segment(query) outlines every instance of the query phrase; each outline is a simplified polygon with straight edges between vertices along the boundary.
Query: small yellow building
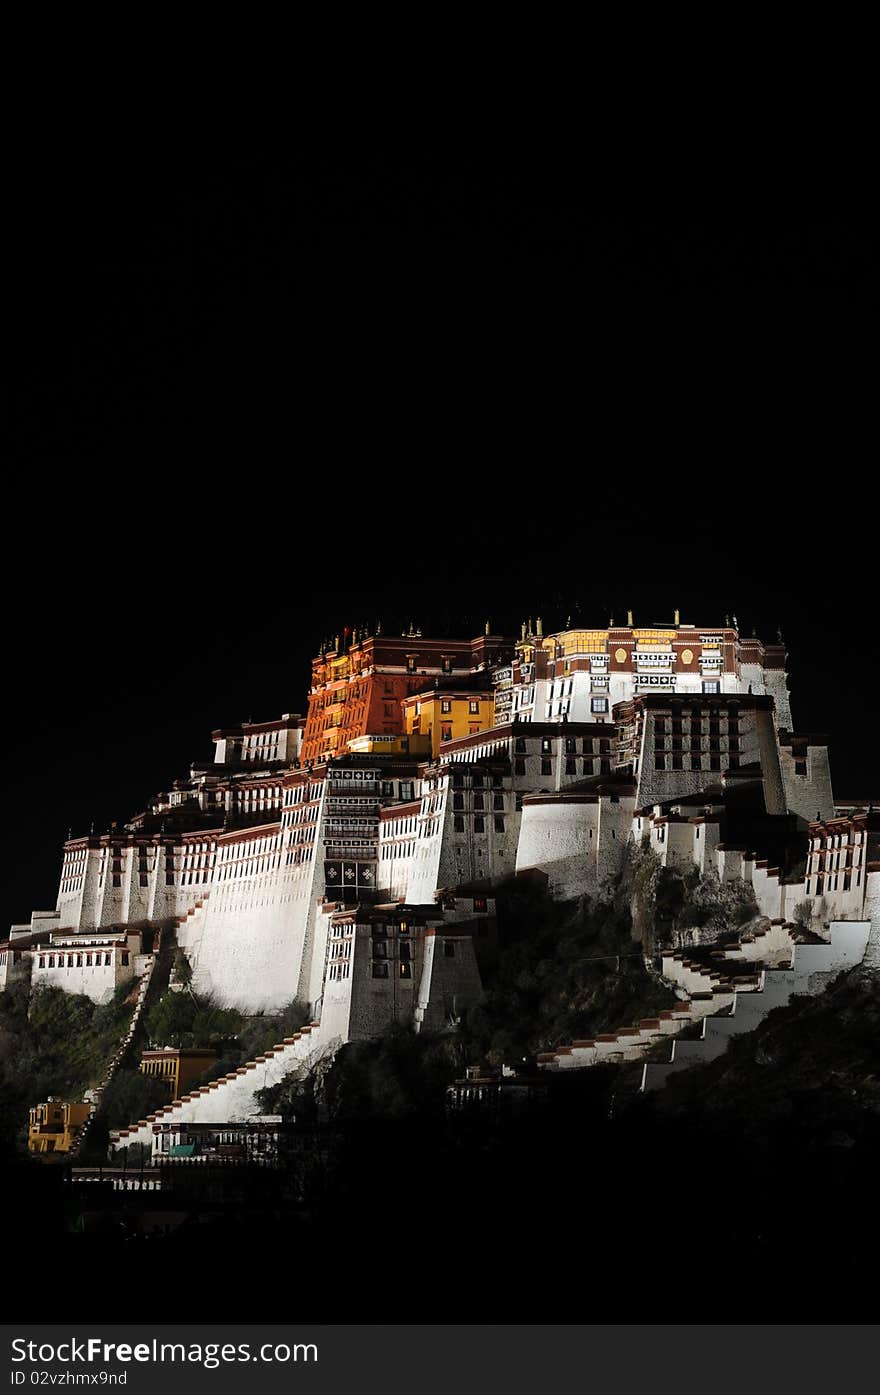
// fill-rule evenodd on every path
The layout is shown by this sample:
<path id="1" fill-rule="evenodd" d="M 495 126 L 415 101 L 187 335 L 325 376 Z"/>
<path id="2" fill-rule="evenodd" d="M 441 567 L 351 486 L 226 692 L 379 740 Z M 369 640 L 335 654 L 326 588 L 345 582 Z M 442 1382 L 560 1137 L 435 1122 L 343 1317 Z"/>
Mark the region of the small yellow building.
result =
<path id="1" fill-rule="evenodd" d="M 161 1080 L 168 1089 L 170 1099 L 174 1100 L 187 1093 L 189 1085 L 203 1075 L 218 1059 L 217 1053 L 209 1049 L 193 1048 L 162 1048 L 144 1051 L 142 1055 L 139 1070 L 146 1075 Z"/>
<path id="2" fill-rule="evenodd" d="M 89 1116 L 90 1106 L 84 1102 L 65 1103 L 60 1098 L 50 1096 L 48 1100 L 31 1108 L 29 1114 L 28 1148 L 30 1152 L 39 1154 L 66 1153 L 72 1149 L 82 1128 Z"/>
<path id="3" fill-rule="evenodd" d="M 348 751 L 355 754 L 418 755 L 427 755 L 431 752 L 430 740 L 419 735 L 383 734 L 365 734 L 350 741 L 347 747 Z"/>
<path id="4" fill-rule="evenodd" d="M 429 738 L 432 756 L 438 756 L 441 743 L 484 731 L 494 726 L 494 696 L 491 692 L 468 690 L 464 688 L 449 688 L 435 687 L 402 699 L 405 731 L 412 736 L 418 735 Z"/>

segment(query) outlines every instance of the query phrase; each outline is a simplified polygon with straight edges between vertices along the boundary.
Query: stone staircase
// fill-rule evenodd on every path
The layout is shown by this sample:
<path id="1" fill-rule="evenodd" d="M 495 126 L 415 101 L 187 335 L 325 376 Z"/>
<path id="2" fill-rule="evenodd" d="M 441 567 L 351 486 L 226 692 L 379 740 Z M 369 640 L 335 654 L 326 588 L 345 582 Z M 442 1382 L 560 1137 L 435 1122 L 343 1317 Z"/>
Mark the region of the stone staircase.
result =
<path id="1" fill-rule="evenodd" d="M 673 1071 L 714 1058 L 724 1050 L 732 1036 L 756 1026 L 773 1008 L 786 1004 L 793 993 L 820 992 L 832 976 L 861 962 L 868 942 L 869 922 L 831 922 L 829 942 L 810 944 L 797 925 L 778 919 L 713 952 L 712 965 L 669 951 L 662 956 L 662 974 L 681 996 L 681 1001 L 656 1016 L 593 1038 L 582 1039 L 538 1057 L 539 1068 L 554 1071 L 585 1068 L 602 1063 L 622 1064 L 660 1055 L 661 1060 L 644 1061 L 641 1090 L 657 1088 Z"/>
<path id="2" fill-rule="evenodd" d="M 794 926 L 778 921 L 772 923 L 769 931 L 742 938 L 738 944 L 722 952 L 730 961 L 761 962 L 764 953 L 776 959 L 775 963 L 765 962 L 760 972 L 760 981 L 756 991 L 746 995 L 736 994 L 730 1012 L 703 1019 L 697 1034 L 691 1039 L 670 1042 L 667 1060 L 644 1062 L 641 1089 L 652 1090 L 661 1087 L 672 1073 L 714 1060 L 725 1051 L 733 1037 L 752 1030 L 775 1008 L 785 1006 L 794 994 L 818 995 L 837 974 L 862 962 L 868 942 L 870 921 L 831 921 L 829 942 L 806 944 Z M 783 941 L 787 934 L 789 942 L 788 950 Z"/>
<path id="3" fill-rule="evenodd" d="M 135 1144 L 152 1145 L 153 1124 L 238 1122 L 258 1117 L 262 1112 L 255 1096 L 257 1092 L 278 1083 L 292 1070 L 312 1063 L 326 1046 L 321 1040 L 319 1022 L 314 1022 L 231 1073 L 196 1089 L 127 1128 L 112 1132 L 110 1146 L 113 1151 Z"/>
<path id="4" fill-rule="evenodd" d="M 101 1104 L 104 1092 L 128 1054 L 138 1028 L 147 999 L 161 949 L 162 931 L 156 930 L 153 952 L 147 957 L 145 967 L 138 984 L 134 1010 L 125 1034 L 109 1061 L 105 1074 L 98 1085 L 90 1091 L 89 1114 L 71 1150 L 71 1158 L 81 1153 Z"/>

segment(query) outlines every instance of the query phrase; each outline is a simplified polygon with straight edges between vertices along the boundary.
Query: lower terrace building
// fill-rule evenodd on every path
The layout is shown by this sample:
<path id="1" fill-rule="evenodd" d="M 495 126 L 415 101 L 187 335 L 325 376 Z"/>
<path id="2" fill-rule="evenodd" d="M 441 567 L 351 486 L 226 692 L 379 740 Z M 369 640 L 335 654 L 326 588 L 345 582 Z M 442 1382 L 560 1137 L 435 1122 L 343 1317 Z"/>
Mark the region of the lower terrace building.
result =
<path id="1" fill-rule="evenodd" d="M 199 1048 L 174 1048 L 167 1047 L 143 1051 L 139 1071 L 147 1077 L 160 1080 L 168 1089 L 168 1098 L 174 1100 L 187 1091 L 192 1083 L 200 1078 L 218 1059 L 214 1050 Z"/>
<path id="2" fill-rule="evenodd" d="M 51 1095 L 47 1102 L 32 1107 L 29 1112 L 28 1151 L 37 1154 L 49 1154 L 68 1153 L 73 1149 L 90 1114 L 90 1105 L 81 1102 L 67 1103 Z"/>

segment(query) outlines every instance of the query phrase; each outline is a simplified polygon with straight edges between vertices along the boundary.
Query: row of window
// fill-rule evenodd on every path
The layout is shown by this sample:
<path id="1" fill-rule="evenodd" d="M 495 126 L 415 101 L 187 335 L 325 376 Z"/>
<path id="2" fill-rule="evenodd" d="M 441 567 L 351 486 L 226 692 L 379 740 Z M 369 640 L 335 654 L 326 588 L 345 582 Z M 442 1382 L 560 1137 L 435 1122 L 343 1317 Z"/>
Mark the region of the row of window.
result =
<path id="1" fill-rule="evenodd" d="M 655 756 L 655 767 L 656 771 L 675 770 L 702 770 L 719 771 L 723 768 L 720 754 L 710 754 L 706 764 L 704 756 L 697 753 L 686 755 L 679 753 L 672 753 L 668 755 L 659 751 Z M 739 754 L 729 752 L 724 768 L 729 769 L 738 769 L 740 765 Z"/>
<path id="2" fill-rule="evenodd" d="M 372 965 L 372 977 L 375 979 L 386 979 L 390 977 L 390 967 L 387 961 L 375 961 Z M 400 979 L 412 979 L 412 966 L 410 962 L 401 961 L 398 965 L 398 975 Z"/>
<path id="3" fill-rule="evenodd" d="M 821 896 L 824 891 L 832 892 L 838 890 L 839 875 L 836 871 L 833 875 L 829 874 L 826 882 L 821 874 L 816 878 L 815 889 L 811 889 L 813 885 L 809 879 L 806 884 L 807 895 Z M 840 889 L 846 891 L 851 890 L 852 880 L 852 870 L 845 870 L 842 875 L 843 879 Z M 856 872 L 855 887 L 861 887 L 861 869 Z"/>
<path id="4" fill-rule="evenodd" d="M 481 793 L 474 793 L 472 797 L 472 808 L 481 811 L 485 809 L 485 796 Z M 453 810 L 462 810 L 465 806 L 463 793 L 453 792 Z M 505 809 L 505 795 L 496 793 L 492 797 L 494 810 L 501 810 Z"/>
<path id="5" fill-rule="evenodd" d="M 670 734 L 674 735 L 693 734 L 703 734 L 703 716 L 693 712 L 686 718 L 676 717 L 672 718 L 660 717 L 655 718 L 654 729 L 656 735 Z M 724 733 L 734 735 L 739 733 L 739 720 L 737 712 L 732 712 L 726 717 L 721 716 L 716 712 L 710 712 L 708 720 L 708 730 L 710 735 L 718 735 Z"/>
<path id="6" fill-rule="evenodd" d="M 611 738 L 598 738 L 586 737 L 581 739 L 581 752 L 588 755 L 597 753 L 602 754 L 609 753 L 611 749 Z M 556 748 L 559 738 L 551 737 L 542 737 L 540 750 L 543 755 L 552 755 Z M 564 739 L 564 750 L 566 755 L 575 755 L 578 749 L 577 743 L 579 738 L 568 737 Z M 516 737 L 514 747 L 515 754 L 528 754 L 527 739 L 523 737 Z M 501 783 L 500 776 L 497 783 Z"/>
<path id="7" fill-rule="evenodd" d="M 740 750 L 739 736 L 732 736 L 725 738 L 718 736 L 705 737 L 698 735 L 693 735 L 689 737 L 656 735 L 654 744 L 655 752 L 661 752 L 667 749 L 677 753 L 684 749 L 683 743 L 687 742 L 691 750 L 698 752 L 702 749 L 702 742 L 708 740 L 708 750 L 717 752 L 722 749 L 721 742 L 726 741 L 728 750 L 736 752 Z"/>
<path id="8" fill-rule="evenodd" d="M 473 815 L 473 831 L 478 834 L 486 832 L 486 819 L 480 815 Z M 455 832 L 465 832 L 465 820 L 463 815 L 455 815 L 453 819 L 453 828 Z M 505 821 L 503 817 L 496 816 L 493 821 L 495 832 L 501 834 L 505 832 Z"/>
<path id="9" fill-rule="evenodd" d="M 94 951 L 92 952 L 63 953 L 43 955 L 38 956 L 38 965 L 39 969 L 50 968 L 96 967 L 101 966 L 110 966 L 112 962 L 112 951 Z M 122 951 L 120 961 L 123 966 L 128 966 L 130 959 L 129 951 Z"/>
<path id="10" fill-rule="evenodd" d="M 541 757 L 540 774 L 552 776 L 554 765 L 553 757 Z M 526 763 L 521 757 L 514 760 L 514 775 L 519 776 L 526 776 Z M 595 773 L 595 761 L 590 758 L 585 758 L 582 763 L 584 776 Z M 611 757 L 602 757 L 599 761 L 599 773 L 611 773 Z M 565 774 L 573 775 L 577 773 L 576 761 L 570 757 L 565 762 Z"/>

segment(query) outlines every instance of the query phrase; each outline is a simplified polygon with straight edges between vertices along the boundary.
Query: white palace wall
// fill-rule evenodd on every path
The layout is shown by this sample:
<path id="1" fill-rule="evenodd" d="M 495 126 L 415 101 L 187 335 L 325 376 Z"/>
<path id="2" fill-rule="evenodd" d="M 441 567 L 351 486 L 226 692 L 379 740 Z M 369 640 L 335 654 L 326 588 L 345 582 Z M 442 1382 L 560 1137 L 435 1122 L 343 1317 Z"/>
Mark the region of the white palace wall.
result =
<path id="1" fill-rule="evenodd" d="M 600 804 L 595 796 L 557 795 L 526 797 L 523 801 L 522 822 L 516 860 L 516 872 L 535 869 L 547 874 L 549 891 L 561 899 L 572 899 L 585 894 L 594 888 L 597 880 L 597 863 L 599 840 Z"/>
<path id="2" fill-rule="evenodd" d="M 213 994 L 222 1005 L 234 1005 L 247 1012 L 278 1010 L 300 994 L 315 878 L 315 858 L 291 866 L 286 865 L 281 826 L 220 838 L 214 883 L 203 908 L 179 929 L 179 942 L 191 960 L 195 991 Z"/>

